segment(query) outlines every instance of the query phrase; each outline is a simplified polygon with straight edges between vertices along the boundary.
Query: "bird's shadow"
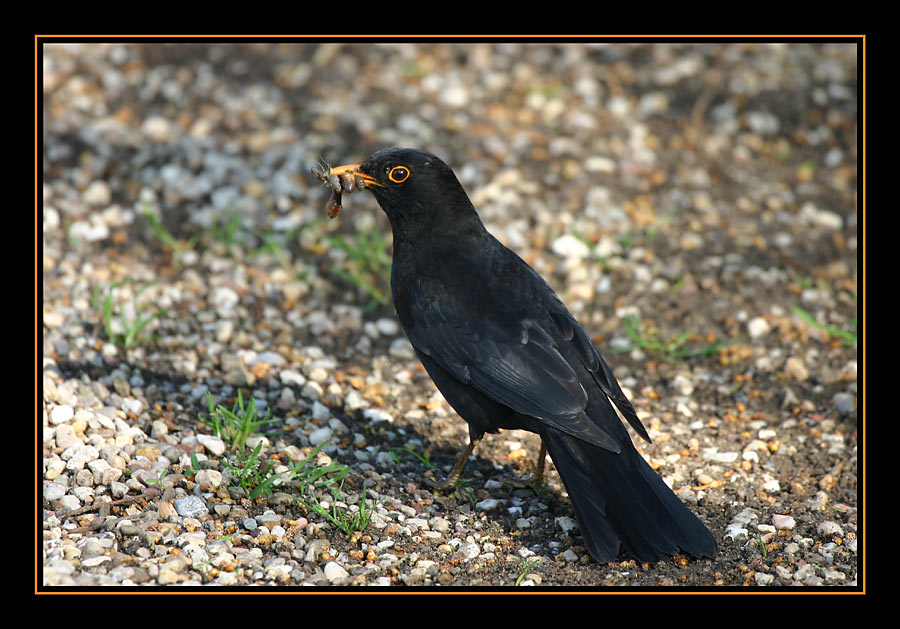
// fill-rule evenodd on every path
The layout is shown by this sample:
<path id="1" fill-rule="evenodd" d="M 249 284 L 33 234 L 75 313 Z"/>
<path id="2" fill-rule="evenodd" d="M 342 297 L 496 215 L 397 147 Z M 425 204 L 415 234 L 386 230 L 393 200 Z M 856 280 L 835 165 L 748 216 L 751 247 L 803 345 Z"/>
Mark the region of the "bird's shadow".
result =
<path id="1" fill-rule="evenodd" d="M 367 469 L 353 455 L 352 448 L 326 447 L 323 451 L 352 469 L 346 481 L 361 488 L 370 468 L 388 481 L 382 485 L 390 492 L 389 497 L 402 504 L 426 501 L 437 505 L 446 516 L 477 511 L 505 531 L 516 531 L 516 537 L 527 544 L 541 544 L 551 541 L 516 528 L 517 513 L 510 512 L 508 507 L 515 503 L 522 506 L 522 516 L 537 509 L 555 515 L 569 515 L 574 518 L 574 512 L 548 484 L 538 485 L 529 482 L 539 444 L 538 437 L 516 435 L 514 439 L 528 442 L 526 464 L 501 463 L 480 453 L 503 435 L 486 435 L 467 461 L 460 480 L 453 488 L 439 489 L 466 446 L 465 430 L 461 429 L 459 444 L 450 443 L 450 438 L 434 439 L 413 422 L 400 418 L 390 421 L 373 421 L 365 416 L 363 410 L 346 411 L 342 408 L 330 408 L 332 414 L 347 426 L 351 432 L 366 435 Z M 149 411 L 133 419 L 146 434 L 150 434 L 152 422 L 157 419 L 155 407 L 166 408 L 173 391 L 199 383 L 184 375 L 152 369 L 129 361 L 111 359 L 98 363 L 63 361 L 47 365 L 62 377 L 108 383 L 110 375 L 119 370 L 142 378 L 141 388 Z M 166 415 L 171 428 L 189 430 L 200 433 L 210 431 L 200 416 L 208 411 L 206 398 L 180 401 L 184 407 L 177 413 Z M 498 508 L 479 508 L 475 506 L 486 498 L 498 499 Z M 268 435 L 281 435 L 290 445 L 305 446 L 291 441 L 296 438 L 282 430 Z M 377 460 L 380 452 L 390 455 L 390 464 Z M 298 398 L 302 395 L 295 385 L 279 385 L 291 389 Z M 252 387 L 235 387 L 234 396 L 239 388 L 244 390 L 246 401 Z M 460 418 L 451 416 L 448 421 L 458 421 L 464 429 L 466 423 Z M 545 479 L 553 472 L 548 461 Z M 497 481 L 489 490 L 484 487 L 491 480 Z M 116 391 L 122 398 L 131 394 L 126 391 Z M 107 388 L 114 389 L 115 385 L 109 382 Z"/>

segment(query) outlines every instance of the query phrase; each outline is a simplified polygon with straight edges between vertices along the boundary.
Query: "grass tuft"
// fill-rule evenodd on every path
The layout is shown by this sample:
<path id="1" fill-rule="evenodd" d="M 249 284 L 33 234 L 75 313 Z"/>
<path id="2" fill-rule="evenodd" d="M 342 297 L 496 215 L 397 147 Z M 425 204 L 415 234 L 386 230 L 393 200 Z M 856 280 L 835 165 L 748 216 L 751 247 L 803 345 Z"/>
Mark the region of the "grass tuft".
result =
<path id="1" fill-rule="evenodd" d="M 110 285 L 100 305 L 100 292 L 98 288 L 93 292 L 92 303 L 94 310 L 100 310 L 107 338 L 110 342 L 128 349 L 155 339 L 155 335 L 145 336 L 144 332 L 153 320 L 165 316 L 166 312 L 165 308 L 157 308 L 153 311 L 148 310 L 148 304 L 139 300 L 142 294 L 155 284 L 147 284 L 135 292 L 131 300 L 130 306 L 122 301 L 115 299 L 117 289 L 131 283 L 132 279 L 124 279 Z M 114 315 L 117 310 L 118 318 Z"/>
<path id="2" fill-rule="evenodd" d="M 803 309 L 797 306 L 791 307 L 795 315 L 807 324 L 831 336 L 842 340 L 844 346 L 854 346 L 857 342 L 857 320 L 855 316 L 851 323 L 852 327 L 852 331 L 843 329 L 818 322 L 812 315 Z"/>
<path id="3" fill-rule="evenodd" d="M 236 401 L 231 410 L 221 405 L 215 405 L 211 394 L 207 392 L 207 399 L 209 410 L 209 416 L 200 415 L 201 421 L 214 431 L 215 435 L 229 443 L 231 451 L 243 451 L 248 438 L 256 434 L 261 426 L 275 422 L 275 419 L 270 419 L 268 410 L 262 419 L 258 418 L 254 400 L 251 396 L 249 403 L 245 406 L 240 389 Z"/>
<path id="4" fill-rule="evenodd" d="M 623 320 L 628 336 L 633 341 L 631 345 L 608 349 L 613 353 L 626 352 L 638 348 L 660 356 L 668 362 L 675 362 L 698 356 L 713 355 L 736 342 L 730 341 L 722 343 L 714 343 L 698 346 L 688 344 L 696 335 L 692 332 L 683 332 L 672 338 L 665 339 L 660 337 L 656 330 L 649 330 L 642 328 L 636 317 L 630 315 Z"/>
<path id="5" fill-rule="evenodd" d="M 519 586 L 532 567 L 542 560 L 538 557 L 531 561 L 523 560 L 523 566 L 521 571 L 515 581 L 515 586 Z"/>

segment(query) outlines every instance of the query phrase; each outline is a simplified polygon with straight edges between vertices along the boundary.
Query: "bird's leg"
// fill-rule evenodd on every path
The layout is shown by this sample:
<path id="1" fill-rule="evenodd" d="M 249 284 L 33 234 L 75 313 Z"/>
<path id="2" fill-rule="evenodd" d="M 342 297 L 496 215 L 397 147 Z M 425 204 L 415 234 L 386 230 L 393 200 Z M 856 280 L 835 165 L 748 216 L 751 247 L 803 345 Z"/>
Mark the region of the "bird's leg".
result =
<path id="1" fill-rule="evenodd" d="M 547 453 L 546 446 L 542 439 L 541 441 L 538 456 L 535 466 L 535 470 L 533 478 L 533 482 L 539 485 L 543 485 L 543 479 L 545 467 L 546 453 Z"/>
<path id="2" fill-rule="evenodd" d="M 444 482 L 435 488 L 441 491 L 446 490 L 454 487 L 459 481 L 468 458 L 472 453 L 481 439 L 480 437 L 476 439 L 471 439 L 466 449 L 460 455 L 453 469 Z"/>

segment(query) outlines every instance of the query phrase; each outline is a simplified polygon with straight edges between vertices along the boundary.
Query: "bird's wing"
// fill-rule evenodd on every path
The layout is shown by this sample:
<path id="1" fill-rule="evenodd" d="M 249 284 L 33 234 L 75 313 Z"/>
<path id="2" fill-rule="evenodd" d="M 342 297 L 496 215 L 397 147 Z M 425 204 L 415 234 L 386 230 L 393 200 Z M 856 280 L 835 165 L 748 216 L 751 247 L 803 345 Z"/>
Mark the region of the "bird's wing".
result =
<path id="1" fill-rule="evenodd" d="M 473 303 L 463 303 L 460 293 L 418 278 L 406 287 L 410 302 L 411 320 L 406 330 L 413 347 L 429 356 L 461 382 L 468 384 L 487 396 L 519 413 L 530 416 L 590 443 L 614 452 L 620 449 L 616 439 L 583 412 L 589 399 L 576 370 L 561 353 L 558 338 L 562 334 L 551 317 L 491 317 L 492 308 L 486 303 L 480 312 Z M 596 364 L 600 354 L 591 355 L 587 348 L 593 346 L 569 314 L 570 335 L 567 342 L 588 343 L 583 350 L 588 361 Z M 599 386 L 608 379 L 615 382 L 611 374 L 599 373 Z"/>
<path id="2" fill-rule="evenodd" d="M 584 366 L 591 374 L 593 379 L 605 395 L 609 398 L 639 435 L 647 441 L 651 441 L 633 406 L 622 390 L 611 370 L 583 329 L 558 299 L 554 299 L 551 314 L 561 336 L 561 340 L 568 343 L 574 348 L 579 359 Z"/>

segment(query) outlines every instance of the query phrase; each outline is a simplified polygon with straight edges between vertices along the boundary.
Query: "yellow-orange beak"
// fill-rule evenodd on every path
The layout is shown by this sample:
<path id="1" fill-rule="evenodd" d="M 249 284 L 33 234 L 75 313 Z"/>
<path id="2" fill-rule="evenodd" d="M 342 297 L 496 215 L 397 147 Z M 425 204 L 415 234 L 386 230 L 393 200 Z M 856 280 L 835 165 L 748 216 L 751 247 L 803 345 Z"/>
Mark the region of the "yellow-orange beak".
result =
<path id="1" fill-rule="evenodd" d="M 328 174 L 342 175 L 343 174 L 351 174 L 362 179 L 367 186 L 375 186 L 384 187 L 375 178 L 365 173 L 359 172 L 360 164 L 349 164 L 333 167 Z"/>

